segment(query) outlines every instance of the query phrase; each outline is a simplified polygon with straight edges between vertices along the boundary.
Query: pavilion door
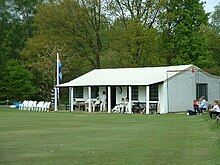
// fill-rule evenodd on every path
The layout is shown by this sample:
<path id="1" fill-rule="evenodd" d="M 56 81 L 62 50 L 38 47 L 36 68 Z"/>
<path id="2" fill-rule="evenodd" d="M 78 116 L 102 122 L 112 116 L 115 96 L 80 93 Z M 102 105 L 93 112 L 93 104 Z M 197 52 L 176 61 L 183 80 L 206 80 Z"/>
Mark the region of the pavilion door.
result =
<path id="1" fill-rule="evenodd" d="M 117 87 L 113 86 L 111 88 L 111 109 L 113 109 L 116 104 L 116 88 Z"/>

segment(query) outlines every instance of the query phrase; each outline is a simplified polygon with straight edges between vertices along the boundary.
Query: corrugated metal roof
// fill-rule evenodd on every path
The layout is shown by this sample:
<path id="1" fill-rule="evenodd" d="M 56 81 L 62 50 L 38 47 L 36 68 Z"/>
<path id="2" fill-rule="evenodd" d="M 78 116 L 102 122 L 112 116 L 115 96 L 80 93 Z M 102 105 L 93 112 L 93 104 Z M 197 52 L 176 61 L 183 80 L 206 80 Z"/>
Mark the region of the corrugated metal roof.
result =
<path id="1" fill-rule="evenodd" d="M 104 69 L 95 69 L 81 76 L 66 83 L 60 84 L 59 87 L 84 86 L 113 86 L 134 85 L 148 85 L 165 81 L 166 79 L 171 77 L 181 72 L 182 71 L 190 69 L 194 65 L 180 65 L 178 66 L 154 67 L 132 68 L 126 68 Z"/>

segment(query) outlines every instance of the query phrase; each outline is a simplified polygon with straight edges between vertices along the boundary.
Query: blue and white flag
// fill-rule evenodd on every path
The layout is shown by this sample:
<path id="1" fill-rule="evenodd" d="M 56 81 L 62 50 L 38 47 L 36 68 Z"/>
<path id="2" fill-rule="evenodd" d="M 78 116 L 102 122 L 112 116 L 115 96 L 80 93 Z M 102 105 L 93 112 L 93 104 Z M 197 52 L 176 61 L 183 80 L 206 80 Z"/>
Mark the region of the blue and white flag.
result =
<path id="1" fill-rule="evenodd" d="M 59 85 L 59 83 L 62 79 L 62 64 L 59 57 L 59 55 L 57 52 L 57 85 Z"/>
<path id="2" fill-rule="evenodd" d="M 58 75 L 60 82 L 62 79 L 62 64 L 59 58 L 59 55 L 58 57 L 58 62 L 57 60 L 58 66 L 57 64 L 58 68 Z"/>

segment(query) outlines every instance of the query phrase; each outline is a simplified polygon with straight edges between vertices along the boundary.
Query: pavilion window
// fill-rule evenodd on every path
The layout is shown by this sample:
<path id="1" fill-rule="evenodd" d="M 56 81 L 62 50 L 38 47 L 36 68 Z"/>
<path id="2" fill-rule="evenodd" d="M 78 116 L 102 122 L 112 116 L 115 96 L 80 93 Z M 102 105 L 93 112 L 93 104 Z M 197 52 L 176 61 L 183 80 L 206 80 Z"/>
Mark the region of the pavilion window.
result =
<path id="1" fill-rule="evenodd" d="M 74 87 L 74 98 L 83 98 L 83 87 Z"/>
<path id="2" fill-rule="evenodd" d="M 158 84 L 153 84 L 151 85 L 150 86 L 150 101 L 158 101 L 159 100 L 158 95 Z"/>
<path id="3" fill-rule="evenodd" d="M 138 86 L 132 86 L 132 100 L 138 100 Z"/>
<path id="4" fill-rule="evenodd" d="M 206 83 L 197 83 L 196 86 L 196 97 L 198 101 L 200 97 L 201 98 L 203 95 L 207 101 L 208 99 L 208 84 Z"/>
<path id="5" fill-rule="evenodd" d="M 95 86 L 91 88 L 91 98 L 97 98 L 98 96 L 99 91 L 99 87 Z"/>

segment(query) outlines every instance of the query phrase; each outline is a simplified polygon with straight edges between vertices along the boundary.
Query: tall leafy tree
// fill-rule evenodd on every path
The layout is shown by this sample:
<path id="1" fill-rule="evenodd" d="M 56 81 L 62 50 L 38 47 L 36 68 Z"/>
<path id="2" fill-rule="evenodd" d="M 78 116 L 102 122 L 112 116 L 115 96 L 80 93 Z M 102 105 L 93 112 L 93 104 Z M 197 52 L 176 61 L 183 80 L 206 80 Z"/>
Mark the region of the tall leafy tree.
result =
<path id="1" fill-rule="evenodd" d="M 20 80 L 8 76 L 12 76 L 10 69 L 14 69 L 11 64 L 17 64 L 16 62 L 12 62 L 12 59 L 20 60 L 19 51 L 24 48 L 25 43 L 30 36 L 32 36 L 33 30 L 32 23 L 33 17 L 36 11 L 36 5 L 44 0 L 31 0 L 33 1 L 25 0 L 1 0 L 0 3 L 0 61 L 0 67 L 2 75 L 4 75 L 2 79 L 0 79 L 1 89 L 1 93 L 4 93 L 2 97 L 13 98 L 11 99 L 25 98 L 32 95 L 32 90 L 27 90 L 20 85 L 17 81 L 24 82 L 28 81 L 27 78 L 30 78 L 31 82 L 31 76 L 18 76 Z M 28 74 L 26 68 L 18 67 L 16 66 L 16 71 L 12 72 L 18 72 L 23 72 Z M 10 79 L 10 83 L 4 78 L 6 77 Z M 8 64 L 12 68 L 5 68 Z M 10 89 L 7 88 L 10 87 Z"/>
<path id="2" fill-rule="evenodd" d="M 216 33 L 219 34 L 220 34 L 220 2 L 219 4 L 215 6 L 214 11 L 211 15 L 211 26 Z"/>
<path id="3" fill-rule="evenodd" d="M 158 38 L 159 34 L 157 28 L 158 16 L 163 6 L 164 1 L 155 0 L 153 1 L 131 0 L 132 1 L 123 0 L 119 1 L 119 0 L 108 1 L 108 8 L 112 10 L 107 11 L 112 15 L 111 35 L 110 37 L 111 39 L 111 49 L 119 58 L 118 65 L 125 67 L 150 66 L 161 65 L 161 61 L 159 57 L 158 44 L 159 43 Z"/>
<path id="4" fill-rule="evenodd" d="M 204 37 L 200 32 L 201 25 L 208 25 L 208 14 L 206 14 L 203 7 L 203 3 L 198 0 L 192 1 L 188 0 L 182 1 L 176 1 L 178 0 L 170 1 L 168 0 L 165 9 L 165 13 L 161 14 L 161 26 L 163 43 L 164 49 L 164 53 L 166 57 L 167 64 L 171 65 L 176 64 L 187 64 L 192 63 L 200 66 L 201 67 L 210 67 L 210 63 L 204 62 L 212 60 L 212 52 L 210 52 L 208 48 L 209 44 Z"/>
<path id="5" fill-rule="evenodd" d="M 205 33 L 210 40 L 211 46 L 211 50 L 213 51 L 213 55 L 215 60 L 217 63 L 217 67 L 220 68 L 220 56 L 219 58 L 220 50 L 220 45 L 219 47 L 220 43 L 220 3 L 217 5 L 216 5 L 214 10 L 210 17 L 211 19 L 211 21 L 210 26 L 205 29 L 206 33 Z M 218 72 L 220 72 L 219 70 Z M 220 73 L 219 74 L 220 76 Z"/>
<path id="6" fill-rule="evenodd" d="M 48 93 L 55 83 L 55 76 L 56 53 L 60 53 L 61 60 L 63 64 L 64 81 L 69 80 L 91 69 L 101 67 L 101 62 L 100 58 L 105 47 L 104 38 L 105 31 L 107 26 L 105 18 L 101 12 L 101 0 L 81 0 L 77 1 L 67 0 L 61 0 L 54 2 L 46 3 L 39 6 L 38 11 L 34 19 L 34 26 L 36 29 L 34 36 L 27 41 L 26 48 L 22 50 L 21 54 L 27 63 L 27 64 L 36 75 L 36 77 L 42 76 L 44 79 L 38 79 L 40 85 L 41 92 Z M 41 72 L 41 75 L 37 74 Z"/>
<path id="7" fill-rule="evenodd" d="M 24 65 L 15 60 L 8 60 L 6 64 L 5 64 L 0 76 L 1 78 L 1 86 L 0 91 L 1 95 L 0 96 L 0 100 L 7 100 L 5 99 L 20 101 L 26 99 L 31 99 L 35 98 L 36 91 L 36 87 L 33 83 L 33 74 L 29 71 L 26 69 Z"/>
<path id="8" fill-rule="evenodd" d="M 0 54 L 1 52 L 0 64 L 2 64 L 8 60 L 6 59 L 10 59 L 13 58 L 17 59 L 19 58 L 18 51 L 22 49 L 23 48 L 26 41 L 32 34 L 33 29 L 32 26 L 32 19 L 36 9 L 36 5 L 42 1 L 43 0 L 31 0 L 33 1 L 25 0 L 1 0 L 0 5 Z"/>

